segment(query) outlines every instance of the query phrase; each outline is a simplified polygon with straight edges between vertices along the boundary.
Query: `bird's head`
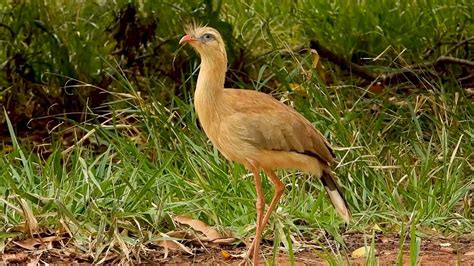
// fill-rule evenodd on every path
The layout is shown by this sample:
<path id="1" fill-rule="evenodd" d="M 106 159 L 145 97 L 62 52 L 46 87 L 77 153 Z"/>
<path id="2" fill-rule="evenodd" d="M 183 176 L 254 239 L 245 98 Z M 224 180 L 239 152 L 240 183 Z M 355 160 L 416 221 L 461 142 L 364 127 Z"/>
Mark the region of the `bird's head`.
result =
<path id="1" fill-rule="evenodd" d="M 213 28 L 209 27 L 203 27 L 194 25 L 190 25 L 185 28 L 186 35 L 181 38 L 179 42 L 180 44 L 184 44 L 188 43 L 199 53 L 202 59 L 206 58 L 207 59 L 217 60 L 218 59 L 224 59 L 225 63 L 227 60 L 225 46 L 222 38 L 219 32 Z"/>

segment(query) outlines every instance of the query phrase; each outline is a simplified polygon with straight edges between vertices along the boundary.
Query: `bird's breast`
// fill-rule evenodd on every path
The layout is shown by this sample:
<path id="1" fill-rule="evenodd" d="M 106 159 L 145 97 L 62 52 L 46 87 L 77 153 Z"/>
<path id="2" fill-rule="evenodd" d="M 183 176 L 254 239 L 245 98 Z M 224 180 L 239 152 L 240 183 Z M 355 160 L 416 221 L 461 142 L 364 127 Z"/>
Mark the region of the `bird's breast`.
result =
<path id="1" fill-rule="evenodd" d="M 242 140 L 236 132 L 231 132 L 222 124 L 226 122 L 220 119 L 212 119 L 211 117 L 203 115 L 201 119 L 198 112 L 198 116 L 201 125 L 206 135 L 212 143 L 224 157 L 228 160 L 241 163 L 246 164 L 246 160 L 254 153 L 254 147 Z"/>
<path id="2" fill-rule="evenodd" d="M 235 114 L 237 111 L 232 108 L 233 104 L 224 93 L 217 95 L 210 95 L 201 90 L 196 92 L 194 102 L 196 111 L 200 124 L 206 135 L 212 143 L 226 159 L 245 164 L 248 159 L 255 153 L 255 148 L 248 142 L 243 139 L 237 127 L 229 126 L 229 117 Z"/>

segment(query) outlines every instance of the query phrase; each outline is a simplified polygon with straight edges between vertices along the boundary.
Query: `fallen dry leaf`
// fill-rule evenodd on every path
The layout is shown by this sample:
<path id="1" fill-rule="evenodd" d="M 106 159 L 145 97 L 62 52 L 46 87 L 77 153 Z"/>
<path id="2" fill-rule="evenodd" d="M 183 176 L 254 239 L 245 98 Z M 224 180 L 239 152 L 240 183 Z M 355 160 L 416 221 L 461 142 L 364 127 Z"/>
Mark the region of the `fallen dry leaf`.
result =
<path id="1" fill-rule="evenodd" d="M 467 251 L 464 253 L 464 255 L 469 256 L 474 256 L 474 246 L 472 247 Z"/>
<path id="2" fill-rule="evenodd" d="M 39 241 L 35 238 L 30 238 L 25 240 L 19 241 L 12 241 L 14 244 L 24 249 L 29 250 L 35 250 L 37 249 L 41 246 L 41 242 Z"/>
<path id="3" fill-rule="evenodd" d="M 195 230 L 201 232 L 211 241 L 222 237 L 219 232 L 218 232 L 214 229 L 205 223 L 199 220 L 193 219 L 187 216 L 183 216 L 179 215 L 174 217 L 173 220 L 181 224 L 184 224 L 189 226 Z"/>
<path id="4" fill-rule="evenodd" d="M 163 247 L 164 249 L 165 254 L 164 255 L 164 259 L 168 258 L 169 250 L 176 250 L 174 251 L 180 250 L 184 251 L 189 254 L 192 255 L 194 255 L 193 254 L 190 249 L 177 241 L 172 239 L 163 239 L 165 240 L 160 240 L 156 242 L 156 245 Z M 160 233 L 163 237 L 170 238 L 167 234 L 161 233 Z"/>
<path id="5" fill-rule="evenodd" d="M 369 246 L 365 246 L 358 248 L 351 253 L 351 256 L 355 258 L 363 257 L 367 257 L 370 253 L 376 253 L 376 249 L 373 249 Z"/>
<path id="6" fill-rule="evenodd" d="M 40 238 L 38 238 L 39 241 L 45 243 L 45 242 L 49 242 L 58 241 L 64 239 L 64 237 L 60 236 L 53 235 L 55 236 L 51 236 Z"/>
<path id="7" fill-rule="evenodd" d="M 225 244 L 230 245 L 228 244 L 232 244 L 238 239 L 231 237 L 227 238 L 222 238 L 213 240 L 212 242 L 216 244 Z"/>
<path id="8" fill-rule="evenodd" d="M 170 245 L 174 245 L 175 244 L 168 240 L 159 240 L 161 241 L 157 241 L 156 244 L 157 245 L 163 248 L 164 250 L 164 257 L 162 258 L 166 259 L 167 258 L 169 253 Z"/>
<path id="9" fill-rule="evenodd" d="M 61 240 L 64 237 L 54 236 L 48 236 L 50 237 L 38 238 L 31 238 L 20 241 L 12 241 L 14 244 L 24 249 L 29 250 L 36 250 L 42 248 L 47 249 L 51 249 L 52 247 L 52 242 Z"/>
<path id="10" fill-rule="evenodd" d="M 19 252 L 21 253 L 9 254 L 4 254 L 1 256 L 2 260 L 2 262 L 11 263 L 20 263 L 25 262 L 28 258 L 28 254 L 24 252 Z"/>
<path id="11" fill-rule="evenodd" d="M 173 238 L 184 239 L 189 239 L 194 238 L 194 235 L 190 234 L 189 232 L 183 231 L 174 231 L 174 230 L 166 233 L 166 235 L 167 235 Z"/>

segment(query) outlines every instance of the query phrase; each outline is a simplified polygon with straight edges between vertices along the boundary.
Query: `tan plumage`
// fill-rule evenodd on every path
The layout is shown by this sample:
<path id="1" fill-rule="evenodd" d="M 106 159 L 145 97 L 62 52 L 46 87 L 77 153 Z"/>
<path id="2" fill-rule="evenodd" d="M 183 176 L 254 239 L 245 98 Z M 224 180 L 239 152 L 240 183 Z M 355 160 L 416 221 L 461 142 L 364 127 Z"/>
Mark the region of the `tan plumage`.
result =
<path id="1" fill-rule="evenodd" d="M 257 230 L 256 237 L 249 251 L 249 255 L 253 255 L 255 264 L 257 260 L 260 235 L 270 215 L 284 190 L 284 186 L 274 173 L 274 169 L 295 169 L 310 173 L 321 179 L 335 208 L 344 220 L 349 221 L 350 213 L 329 167 L 334 161 L 334 155 L 330 146 L 322 134 L 307 120 L 300 114 L 293 109 L 278 101 L 269 95 L 255 91 L 236 89 L 224 89 L 225 74 L 227 66 L 227 58 L 224 43 L 219 33 L 214 28 L 190 26 L 186 30 L 186 34 L 179 43 L 188 43 L 195 48 L 201 57 L 201 65 L 196 87 L 194 103 L 201 124 L 206 134 L 219 151 L 228 159 L 242 164 L 254 174 L 256 183 L 257 197 Z M 265 171 L 275 187 L 275 193 L 267 213 L 263 216 L 264 203 L 259 174 L 260 168 Z"/>

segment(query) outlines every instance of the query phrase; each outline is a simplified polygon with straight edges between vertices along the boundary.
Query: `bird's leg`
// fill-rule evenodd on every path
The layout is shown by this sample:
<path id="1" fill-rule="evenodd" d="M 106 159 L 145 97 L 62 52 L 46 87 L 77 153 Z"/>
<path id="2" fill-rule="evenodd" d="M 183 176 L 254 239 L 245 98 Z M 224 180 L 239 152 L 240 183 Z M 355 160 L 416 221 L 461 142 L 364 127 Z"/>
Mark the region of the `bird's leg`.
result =
<path id="1" fill-rule="evenodd" d="M 270 216 L 277 204 L 284 191 L 284 185 L 280 180 L 274 173 L 274 172 L 270 170 L 264 169 L 271 182 L 274 184 L 275 188 L 274 196 L 273 197 L 269 207 L 263 219 L 262 224 L 262 232 L 264 227 L 268 221 Z M 256 246 L 258 250 L 257 242 L 255 237 L 250 247 L 248 252 L 252 254 L 252 252 Z"/>
<path id="2" fill-rule="evenodd" d="M 253 264 L 256 265 L 258 264 L 258 256 L 259 252 L 260 240 L 263 229 L 264 223 L 263 225 L 264 215 L 263 217 L 265 207 L 265 203 L 264 194 L 262 189 L 261 178 L 259 172 L 255 167 L 252 171 L 255 179 L 256 192 L 257 196 L 256 206 L 257 216 L 257 221 L 256 234 L 253 242 L 255 242 L 255 247 L 253 251 Z M 248 254 L 251 255 L 251 251 L 249 250 Z"/>
<path id="3" fill-rule="evenodd" d="M 252 261 L 253 265 L 258 265 L 258 256 L 260 240 L 263 228 L 262 224 L 263 225 L 265 202 L 264 196 L 262 188 L 261 179 L 258 168 L 252 166 L 251 169 L 255 179 L 255 184 L 257 197 L 256 206 L 257 215 L 256 224 L 256 234 L 254 239 L 252 243 L 252 249 L 247 252 L 243 260 L 239 265 L 245 265 L 249 257 L 252 257 L 254 259 Z"/>

